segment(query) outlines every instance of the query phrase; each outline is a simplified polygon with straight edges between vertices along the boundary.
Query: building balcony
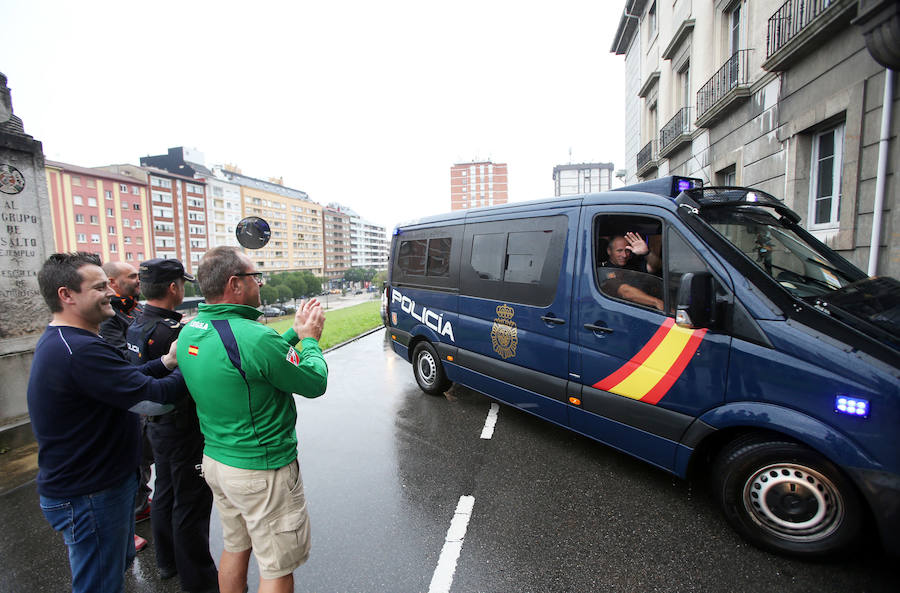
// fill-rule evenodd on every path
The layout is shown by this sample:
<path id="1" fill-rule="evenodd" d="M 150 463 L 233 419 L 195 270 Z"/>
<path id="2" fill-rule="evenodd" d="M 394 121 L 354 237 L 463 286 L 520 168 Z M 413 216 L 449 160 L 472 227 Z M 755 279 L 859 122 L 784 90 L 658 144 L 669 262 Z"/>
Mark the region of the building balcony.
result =
<path id="1" fill-rule="evenodd" d="M 656 169 L 658 165 L 657 147 L 655 138 L 649 142 L 637 155 L 636 161 L 637 169 L 636 175 L 642 177 Z"/>
<path id="2" fill-rule="evenodd" d="M 691 109 L 687 106 L 678 111 L 672 119 L 660 130 L 659 149 L 659 154 L 660 158 L 666 157 L 678 149 L 685 144 L 691 142 Z"/>
<path id="3" fill-rule="evenodd" d="M 762 65 L 764 69 L 771 71 L 779 71 L 787 69 L 799 59 L 820 46 L 823 38 L 848 24 L 857 8 L 857 0 L 788 0 L 768 19 L 766 60 Z"/>
<path id="4" fill-rule="evenodd" d="M 701 88 L 697 94 L 697 127 L 709 127 L 725 115 L 738 104 L 750 96 L 749 74 L 748 69 L 750 50 L 737 50 L 725 63 Z"/>

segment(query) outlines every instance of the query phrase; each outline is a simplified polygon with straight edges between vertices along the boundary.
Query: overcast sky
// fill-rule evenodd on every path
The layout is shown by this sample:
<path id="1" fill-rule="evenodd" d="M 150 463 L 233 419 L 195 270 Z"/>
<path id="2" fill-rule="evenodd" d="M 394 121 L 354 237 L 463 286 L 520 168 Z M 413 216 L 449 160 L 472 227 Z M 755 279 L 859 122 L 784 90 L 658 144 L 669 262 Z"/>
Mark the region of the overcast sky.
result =
<path id="1" fill-rule="evenodd" d="M 2 0 L 3 31 L 0 37 L 0 71 L 8 76 L 15 114 L 23 119 L 26 132 L 43 142 L 46 158 L 83 166 L 138 162 L 142 155 L 161 154 L 174 145 L 195 148 L 206 155 L 206 164 L 233 163 L 255 178 L 283 177 L 286 185 L 305 191 L 318 203 L 340 202 L 391 229 L 397 222 L 450 210 L 449 168 L 457 162 L 485 159 L 508 164 L 511 202 L 553 196 L 553 165 L 575 162 L 614 162 L 616 169 L 624 167 L 624 57 L 608 53 L 624 3 L 616 0 L 496 1 L 371 1 L 215 2 L 184 0 L 178 2 Z"/>

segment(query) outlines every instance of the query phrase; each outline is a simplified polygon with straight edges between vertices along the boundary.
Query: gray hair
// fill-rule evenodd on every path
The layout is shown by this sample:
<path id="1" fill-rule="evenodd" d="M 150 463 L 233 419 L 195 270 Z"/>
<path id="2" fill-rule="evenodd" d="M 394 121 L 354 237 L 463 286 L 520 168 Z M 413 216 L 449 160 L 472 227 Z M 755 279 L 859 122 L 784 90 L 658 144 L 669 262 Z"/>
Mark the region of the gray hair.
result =
<path id="1" fill-rule="evenodd" d="M 242 253 L 239 248 L 231 246 L 218 246 L 206 252 L 200 262 L 197 273 L 197 277 L 201 293 L 208 300 L 221 298 L 225 291 L 226 284 L 231 276 L 245 271 L 246 264 L 241 257 Z"/>

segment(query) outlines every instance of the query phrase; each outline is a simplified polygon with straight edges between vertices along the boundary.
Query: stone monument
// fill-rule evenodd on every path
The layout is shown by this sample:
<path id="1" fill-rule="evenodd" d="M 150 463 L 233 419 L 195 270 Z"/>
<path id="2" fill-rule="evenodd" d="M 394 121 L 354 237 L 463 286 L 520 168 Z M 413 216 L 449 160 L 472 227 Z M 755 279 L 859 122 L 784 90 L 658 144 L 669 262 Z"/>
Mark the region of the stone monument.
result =
<path id="1" fill-rule="evenodd" d="M 35 345 L 51 317 L 39 291 L 37 273 L 46 257 L 54 251 L 51 216 L 41 143 L 25 133 L 22 120 L 14 115 L 6 76 L 0 73 L 0 226 L 0 334 L 0 451 L 32 440 L 26 400 L 28 378 Z"/>

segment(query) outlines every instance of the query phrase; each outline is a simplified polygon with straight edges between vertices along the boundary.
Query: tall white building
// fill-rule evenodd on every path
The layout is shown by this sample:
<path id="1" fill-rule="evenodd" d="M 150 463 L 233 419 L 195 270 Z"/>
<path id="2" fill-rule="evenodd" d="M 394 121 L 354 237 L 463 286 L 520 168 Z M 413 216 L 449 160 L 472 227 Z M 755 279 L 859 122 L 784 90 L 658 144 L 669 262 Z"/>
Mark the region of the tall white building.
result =
<path id="1" fill-rule="evenodd" d="M 207 184 L 207 197 L 209 221 L 209 231 L 210 247 L 215 247 L 221 245 L 238 246 L 235 232 L 237 223 L 242 219 L 241 200 L 241 189 L 239 185 L 228 181 L 222 171 L 221 167 L 215 166 L 212 170 L 212 176 L 206 178 Z"/>
<path id="2" fill-rule="evenodd" d="M 562 196 L 601 192 L 612 190 L 612 180 L 614 172 L 614 163 L 584 163 L 580 164 L 557 165 L 553 168 L 554 196 Z"/>
<path id="3" fill-rule="evenodd" d="M 390 241 L 385 227 L 362 218 L 354 210 L 336 203 L 332 203 L 327 206 L 350 216 L 351 267 L 365 268 L 379 270 L 386 270 Z"/>

